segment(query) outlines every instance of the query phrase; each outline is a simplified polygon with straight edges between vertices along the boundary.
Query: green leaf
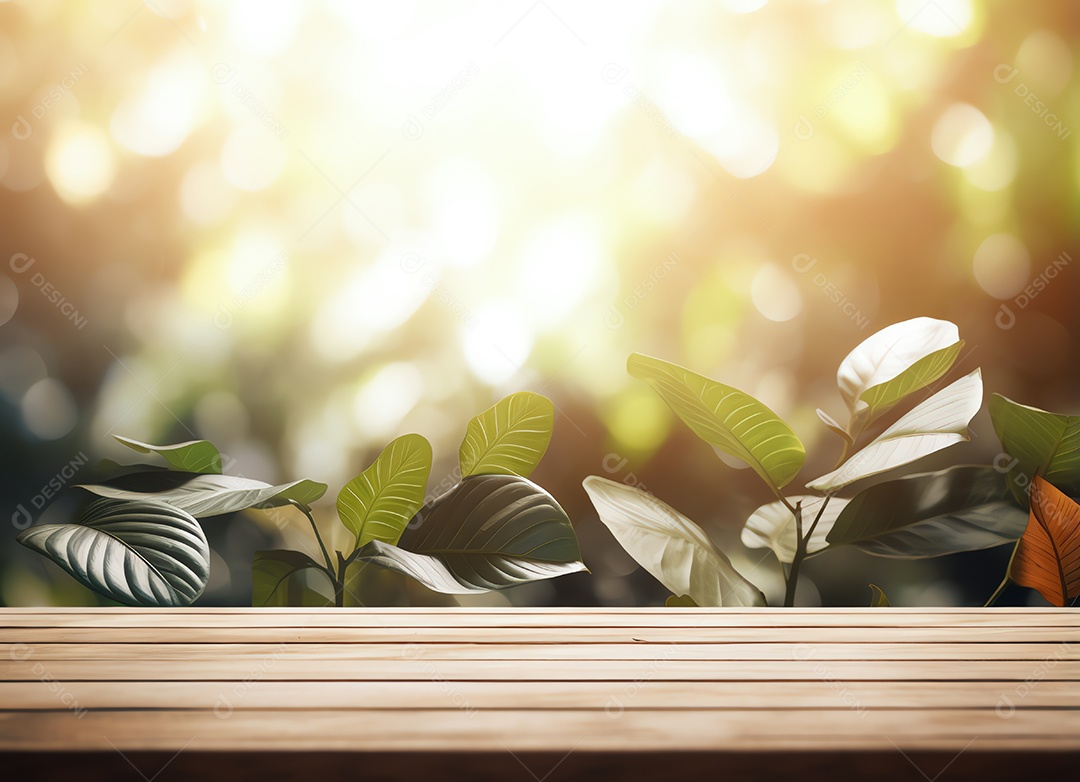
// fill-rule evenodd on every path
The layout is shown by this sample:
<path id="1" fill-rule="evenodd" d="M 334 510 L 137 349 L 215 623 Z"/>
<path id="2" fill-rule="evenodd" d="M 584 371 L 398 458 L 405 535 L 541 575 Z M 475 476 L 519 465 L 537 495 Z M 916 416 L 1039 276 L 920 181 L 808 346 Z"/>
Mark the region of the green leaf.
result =
<path id="1" fill-rule="evenodd" d="M 981 370 L 976 370 L 926 400 L 905 415 L 837 469 L 807 484 L 808 488 L 824 493 L 831 493 L 855 481 L 890 470 L 924 457 L 949 446 L 969 439 L 967 426 L 981 406 L 982 388 Z"/>
<path id="2" fill-rule="evenodd" d="M 324 568 L 305 554 L 290 550 L 267 550 L 255 552 L 252 568 L 253 590 L 252 605 L 256 607 L 325 607 L 334 603 L 333 599 L 326 597 L 307 585 L 303 577 L 305 571 L 314 570 L 322 573 L 329 584 Z"/>
<path id="3" fill-rule="evenodd" d="M 426 487 L 433 459 L 431 446 L 425 438 L 417 434 L 407 434 L 392 441 L 368 468 L 342 488 L 337 498 L 337 509 L 342 522 L 356 537 L 356 549 L 375 539 L 396 545 L 406 526 L 423 504 Z"/>
<path id="4" fill-rule="evenodd" d="M 671 595 L 666 599 L 665 606 L 671 608 L 695 608 L 699 606 L 687 595 L 679 596 Z"/>
<path id="5" fill-rule="evenodd" d="M 222 461 L 218 449 L 209 441 L 199 440 L 161 446 L 144 443 L 121 436 L 114 436 L 118 442 L 140 453 L 156 453 L 163 457 L 173 469 L 193 473 L 220 474 L 222 470 Z"/>
<path id="6" fill-rule="evenodd" d="M 404 573 L 433 590 L 446 593 L 471 593 L 505 588 L 528 582 L 585 570 L 574 530 L 565 512 L 546 491 L 521 476 L 479 475 L 465 478 L 450 491 L 426 505 L 409 524 L 396 547 L 375 539 L 361 549 L 356 559 Z"/>
<path id="7" fill-rule="evenodd" d="M 1009 500 L 1004 478 L 996 469 L 986 466 L 957 466 L 945 470 L 913 475 L 871 486 L 854 497 L 841 512 L 828 536 L 828 542 L 833 546 L 851 544 L 873 555 L 894 558 L 925 558 L 987 548 L 1015 542 L 1025 530 L 1028 516 Z"/>
<path id="8" fill-rule="evenodd" d="M 309 506 L 326 492 L 326 485 L 307 480 L 301 480 L 275 486 L 256 480 L 227 475 L 197 475 L 189 473 L 166 471 L 151 471 L 118 477 L 101 484 L 78 486 L 102 497 L 125 500 L 156 500 L 186 511 L 196 517 L 214 516 L 251 508 L 266 508 L 296 503 Z"/>
<path id="9" fill-rule="evenodd" d="M 699 437 L 728 454 L 745 462 L 777 492 L 794 478 L 805 462 L 805 448 L 793 431 L 767 407 L 749 395 L 678 366 L 658 359 L 635 353 L 628 359 L 628 371 L 634 377 L 648 381 L 674 411 Z"/>
<path id="10" fill-rule="evenodd" d="M 1009 486 L 1015 499 L 1026 509 L 1029 504 L 1027 494 L 1036 473 L 1067 494 L 1080 494 L 1080 416 L 1060 415 L 1017 403 L 999 394 L 993 394 L 989 404 L 989 410 L 995 431 L 1006 453 L 1017 461 L 1007 468 Z"/>
<path id="11" fill-rule="evenodd" d="M 837 373 L 838 386 L 851 415 L 847 430 L 854 438 L 867 425 L 911 394 L 929 385 L 944 375 L 954 363 L 962 347 L 957 327 L 951 322 L 924 317 L 920 317 L 891 325 L 870 336 L 845 357 Z"/>
<path id="12" fill-rule="evenodd" d="M 961 340 L 950 346 L 934 352 L 921 359 L 892 380 L 873 387 L 863 393 L 859 398 L 859 408 L 866 410 L 862 415 L 864 421 L 869 424 L 894 407 L 898 403 L 912 394 L 928 386 L 943 376 L 955 363 L 965 343 Z"/>
<path id="13" fill-rule="evenodd" d="M 871 608 L 887 607 L 891 607 L 891 604 L 888 598 L 882 589 L 876 585 L 869 584 L 872 594 L 870 605 Z"/>
<path id="14" fill-rule="evenodd" d="M 641 489 L 590 475 L 582 482 L 602 521 L 626 551 L 646 570 L 675 595 L 688 595 L 696 604 L 708 607 L 765 606 L 764 596 L 754 585 L 738 573 L 726 556 L 720 552 L 697 524 Z"/>
<path id="15" fill-rule="evenodd" d="M 797 533 L 794 514 L 781 502 L 775 501 L 758 508 L 748 519 L 741 534 L 741 542 L 749 548 L 771 548 L 780 562 L 787 564 L 793 563 L 797 545 Z M 847 503 L 846 499 L 832 498 L 822 514 L 807 544 L 807 555 L 811 556 L 829 547 L 826 539 L 835 521 Z M 791 506 L 801 501 L 803 533 L 809 529 L 820 510 L 824 498 L 812 495 L 787 497 Z"/>
<path id="16" fill-rule="evenodd" d="M 554 423 L 554 406 L 545 396 L 531 392 L 518 392 L 508 396 L 470 421 L 468 425 L 465 438 L 460 448 L 459 459 L 462 477 L 480 474 L 507 474 L 528 477 L 544 455 L 551 439 Z"/>
<path id="17" fill-rule="evenodd" d="M 210 551 L 204 532 L 196 520 L 185 512 L 162 502 L 98 500 L 90 504 L 76 523 L 34 526 L 17 536 L 18 542 L 48 557 L 87 587 L 111 599 L 133 606 L 168 607 L 189 605 L 203 592 L 209 577 Z"/>

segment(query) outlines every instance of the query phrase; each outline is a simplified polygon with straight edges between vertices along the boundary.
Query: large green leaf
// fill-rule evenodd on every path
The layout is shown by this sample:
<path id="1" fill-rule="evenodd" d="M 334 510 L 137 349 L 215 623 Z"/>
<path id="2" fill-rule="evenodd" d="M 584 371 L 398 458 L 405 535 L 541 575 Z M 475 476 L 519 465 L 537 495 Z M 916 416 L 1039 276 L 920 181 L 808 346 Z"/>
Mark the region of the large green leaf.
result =
<path id="1" fill-rule="evenodd" d="M 118 477 L 101 484 L 79 486 L 102 497 L 125 500 L 153 500 L 165 502 L 196 517 L 214 516 L 251 508 L 266 508 L 296 503 L 309 506 L 326 492 L 326 485 L 307 480 L 296 481 L 274 486 L 256 480 L 226 475 L 205 475 L 168 471 L 151 471 Z"/>
<path id="2" fill-rule="evenodd" d="M 461 477 L 477 474 L 508 474 L 528 477 L 544 455 L 551 439 L 554 423 L 554 407 L 545 396 L 530 392 L 518 392 L 508 396 L 470 421 L 459 454 Z"/>
<path id="3" fill-rule="evenodd" d="M 148 501 L 131 502 L 102 499 L 90 504 L 77 523 L 34 526 L 20 534 L 17 541 L 50 558 L 87 587 L 113 600 L 133 606 L 166 607 L 190 605 L 202 592 L 208 582 L 210 553 L 204 531 L 191 515 L 168 504 Z"/>
<path id="4" fill-rule="evenodd" d="M 309 587 L 305 582 L 304 575 L 309 572 L 319 572 L 325 574 L 321 577 L 329 584 L 329 580 L 321 566 L 305 554 L 290 550 L 268 550 L 255 552 L 252 568 L 253 591 L 251 604 L 256 607 L 325 607 L 335 602 Z"/>
<path id="5" fill-rule="evenodd" d="M 805 462 L 805 448 L 791 428 L 766 406 L 747 394 L 662 360 L 635 353 L 628 359 L 628 371 L 634 377 L 648 381 L 674 411 L 699 437 L 728 454 L 745 462 L 777 491 L 791 481 Z"/>
<path id="6" fill-rule="evenodd" d="M 404 573 L 436 591 L 447 593 L 472 593 L 505 588 L 532 581 L 585 570 L 575 533 L 565 512 L 546 491 L 521 476 L 479 475 L 465 478 L 450 491 L 424 506 L 409 524 L 396 547 L 375 539 L 361 549 L 357 559 Z"/>
<path id="7" fill-rule="evenodd" d="M 795 518 L 791 511 L 781 501 L 775 501 L 758 508 L 748 519 L 741 534 L 741 542 L 749 548 L 771 548 L 781 563 L 791 564 L 794 560 L 798 539 Z M 822 513 L 807 544 L 807 556 L 819 553 L 828 547 L 827 537 L 835 521 L 847 503 L 846 499 L 832 498 Z M 824 498 L 812 495 L 787 497 L 791 505 L 801 502 L 802 527 L 804 536 L 818 516 Z"/>
<path id="8" fill-rule="evenodd" d="M 766 601 L 760 591 L 740 574 L 697 524 L 641 489 L 596 476 L 588 476 L 583 484 L 601 519 L 622 546 L 640 565 L 677 596 L 689 596 L 697 605 L 707 607 L 764 606 Z"/>
<path id="9" fill-rule="evenodd" d="M 173 469 L 186 472 L 197 473 L 218 474 L 222 473 L 222 460 L 218 450 L 211 442 L 204 440 L 190 441 L 176 444 L 160 446 L 145 443 L 121 436 L 114 436 L 118 442 L 140 453 L 156 453 L 163 457 Z"/>
<path id="10" fill-rule="evenodd" d="M 1080 494 L 1080 416 L 1060 415 L 1017 403 L 999 394 L 993 394 L 989 404 L 989 410 L 995 431 L 1006 453 L 1016 461 L 1007 468 L 1009 485 L 1014 497 L 1024 508 L 1028 507 L 1027 491 L 1037 473 L 1045 479 L 1068 494 Z"/>
<path id="11" fill-rule="evenodd" d="M 934 395 L 917 406 L 835 470 L 807 484 L 808 488 L 824 493 L 831 493 L 853 482 L 909 463 L 952 445 L 969 439 L 967 426 L 981 406 L 982 392 L 981 370 L 975 370 Z"/>
<path id="12" fill-rule="evenodd" d="M 395 545 L 406 526 L 423 504 L 425 492 L 433 458 L 431 446 L 425 438 L 417 434 L 407 434 L 392 441 L 368 468 L 342 488 L 337 499 L 337 507 L 342 523 L 355 534 L 357 548 L 377 539 Z"/>
<path id="13" fill-rule="evenodd" d="M 854 497 L 841 512 L 828 536 L 830 545 L 852 544 L 873 555 L 895 558 L 924 558 L 993 547 L 1016 541 L 1024 531 L 1028 516 L 1010 501 L 1004 478 L 996 469 L 986 466 L 957 466 L 942 471 L 918 474 L 871 486 Z"/>
<path id="14" fill-rule="evenodd" d="M 957 327 L 948 321 L 919 317 L 888 326 L 867 338 L 842 361 L 837 374 L 838 386 L 851 415 L 847 430 L 854 437 L 867 425 L 911 394 L 929 385 L 944 375 L 954 363 L 962 347 Z"/>

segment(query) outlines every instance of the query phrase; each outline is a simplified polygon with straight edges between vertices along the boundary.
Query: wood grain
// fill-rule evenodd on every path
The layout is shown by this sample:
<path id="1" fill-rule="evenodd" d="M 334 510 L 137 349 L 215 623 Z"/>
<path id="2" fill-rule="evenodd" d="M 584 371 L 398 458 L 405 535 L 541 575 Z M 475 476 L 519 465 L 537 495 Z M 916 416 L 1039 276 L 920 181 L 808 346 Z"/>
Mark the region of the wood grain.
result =
<path id="1" fill-rule="evenodd" d="M 279 753 L 335 753 L 291 755 L 335 767 L 331 757 L 398 758 L 397 778 L 410 778 L 446 752 L 490 761 L 475 768 L 505 769 L 504 757 L 552 759 L 534 778 L 555 780 L 593 772 L 643 779 L 647 769 L 684 768 L 716 775 L 738 757 L 763 775 L 800 773 L 876 756 L 875 774 L 884 779 L 919 778 L 909 759 L 944 758 L 925 772 L 930 779 L 949 762 L 949 780 L 976 768 L 981 780 L 1080 762 L 1080 613 L 1070 610 L 877 610 L 431 609 L 261 610 L 1 609 L 0 614 L 0 763 L 44 777 L 77 756 L 83 776 L 113 778 L 115 756 L 151 758 L 179 772 L 227 779 L 223 751 L 245 760 L 244 769 L 275 772 Z M 988 753 L 997 763 L 976 761 Z"/>

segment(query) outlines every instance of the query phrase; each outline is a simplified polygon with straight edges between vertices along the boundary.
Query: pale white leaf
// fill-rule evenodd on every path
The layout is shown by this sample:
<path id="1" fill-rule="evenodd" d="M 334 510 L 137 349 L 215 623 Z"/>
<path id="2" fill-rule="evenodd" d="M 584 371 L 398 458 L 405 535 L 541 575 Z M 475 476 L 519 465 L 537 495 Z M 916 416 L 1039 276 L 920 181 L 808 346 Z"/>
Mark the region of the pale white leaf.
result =
<path id="1" fill-rule="evenodd" d="M 789 564 L 793 562 L 797 545 L 797 533 L 794 515 L 782 502 L 776 501 L 759 507 L 748 519 L 741 533 L 741 542 L 749 548 L 771 548 L 781 563 Z M 839 515 L 850 500 L 833 497 L 822 514 L 807 544 L 807 554 L 812 555 L 828 547 L 827 537 Z M 824 497 L 807 495 L 788 497 L 789 503 L 795 505 L 801 501 L 802 522 L 804 533 L 812 525 L 820 510 Z"/>
<path id="2" fill-rule="evenodd" d="M 919 317 L 888 326 L 867 338 L 842 361 L 837 374 L 839 390 L 852 415 L 852 421 L 846 429 L 854 434 L 855 418 L 868 406 L 860 401 L 867 391 L 896 379 L 915 364 L 933 353 L 956 345 L 959 341 L 958 327 L 951 322 L 925 317 Z M 909 390 L 914 391 L 923 386 L 916 384 Z"/>
<path id="3" fill-rule="evenodd" d="M 849 443 L 853 442 L 851 435 L 847 432 L 845 428 L 841 425 L 831 416 L 822 409 L 817 408 L 816 413 L 818 417 L 822 422 L 827 427 L 841 438 Z"/>
<path id="4" fill-rule="evenodd" d="M 929 398 L 910 411 L 837 469 L 807 484 L 807 488 L 828 494 L 853 482 L 909 463 L 956 443 L 968 440 L 968 425 L 981 406 L 983 388 L 981 370 L 977 369 Z"/>
<path id="5" fill-rule="evenodd" d="M 687 595 L 700 606 L 763 606 L 766 602 L 761 592 L 735 569 L 727 557 L 717 549 L 699 526 L 672 508 L 641 489 L 590 475 L 583 484 L 601 519 L 625 550 L 643 567 L 675 595 Z"/>

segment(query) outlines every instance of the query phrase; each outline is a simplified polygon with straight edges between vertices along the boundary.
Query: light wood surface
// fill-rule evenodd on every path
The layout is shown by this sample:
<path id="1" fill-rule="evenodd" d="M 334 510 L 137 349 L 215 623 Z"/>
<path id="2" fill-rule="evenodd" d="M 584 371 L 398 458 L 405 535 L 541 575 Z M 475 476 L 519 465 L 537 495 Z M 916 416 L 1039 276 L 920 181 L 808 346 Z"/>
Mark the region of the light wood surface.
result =
<path id="1" fill-rule="evenodd" d="M 668 610 L 664 609 L 259 610 L 1 609 L 0 622 L 0 757 L 33 772 L 88 751 L 91 758 L 190 755 L 176 770 L 226 751 L 257 758 L 274 752 L 402 754 L 463 753 L 557 759 L 577 753 L 633 775 L 636 757 L 719 757 L 727 753 L 756 753 L 765 764 L 811 752 L 856 759 L 866 753 L 919 758 L 995 754 L 1002 762 L 979 766 L 983 778 L 1023 756 L 1026 766 L 1064 759 L 1080 770 L 1080 612 L 1067 609 L 871 609 Z M 978 763 L 971 757 L 951 773 Z"/>

